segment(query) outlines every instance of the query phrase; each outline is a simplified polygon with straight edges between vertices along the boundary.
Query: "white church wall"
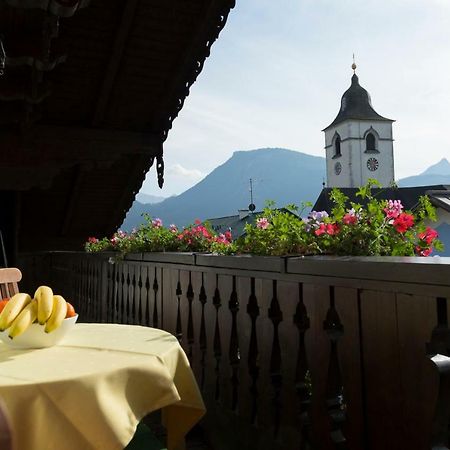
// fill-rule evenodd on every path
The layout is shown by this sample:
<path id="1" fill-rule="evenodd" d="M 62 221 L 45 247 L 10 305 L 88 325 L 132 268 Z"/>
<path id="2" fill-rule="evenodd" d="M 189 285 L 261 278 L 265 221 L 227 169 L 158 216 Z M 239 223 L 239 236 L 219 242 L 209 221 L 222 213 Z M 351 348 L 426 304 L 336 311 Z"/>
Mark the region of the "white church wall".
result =
<path id="1" fill-rule="evenodd" d="M 392 133 L 392 123 L 388 122 L 361 120 L 347 120 L 325 131 L 328 187 L 358 187 L 365 184 L 369 178 L 375 178 L 384 186 L 390 186 L 394 180 L 394 167 Z M 365 136 L 369 130 L 373 131 L 376 138 L 376 144 L 378 152 L 366 152 L 366 145 Z M 337 132 L 341 138 L 341 157 L 334 157 L 335 149 L 333 143 Z M 371 172 L 367 165 L 370 158 L 374 158 L 371 166 L 378 165 L 377 169 Z M 336 164 L 340 165 L 341 171 L 337 174 Z"/>

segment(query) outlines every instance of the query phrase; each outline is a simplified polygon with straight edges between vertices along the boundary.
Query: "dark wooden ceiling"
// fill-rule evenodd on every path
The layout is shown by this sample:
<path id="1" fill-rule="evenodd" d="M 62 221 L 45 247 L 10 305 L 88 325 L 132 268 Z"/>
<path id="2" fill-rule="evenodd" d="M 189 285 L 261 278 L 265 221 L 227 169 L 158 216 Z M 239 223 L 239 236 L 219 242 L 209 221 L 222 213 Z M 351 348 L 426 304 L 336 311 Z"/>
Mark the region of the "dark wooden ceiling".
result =
<path id="1" fill-rule="evenodd" d="M 5 74 L 0 79 L 0 190 L 14 196 L 15 208 L 13 221 L 19 251 L 78 248 L 88 235 L 111 234 L 122 221 L 155 158 L 161 163 L 162 146 L 172 125 L 202 67 L 234 4 L 234 0 L 46 0 L 0 0 L 0 36 L 6 52 Z M 53 217 L 52 223 L 36 227 L 29 219 L 39 212 L 44 217 Z M 38 243 L 33 236 L 38 230 L 41 237 Z"/>

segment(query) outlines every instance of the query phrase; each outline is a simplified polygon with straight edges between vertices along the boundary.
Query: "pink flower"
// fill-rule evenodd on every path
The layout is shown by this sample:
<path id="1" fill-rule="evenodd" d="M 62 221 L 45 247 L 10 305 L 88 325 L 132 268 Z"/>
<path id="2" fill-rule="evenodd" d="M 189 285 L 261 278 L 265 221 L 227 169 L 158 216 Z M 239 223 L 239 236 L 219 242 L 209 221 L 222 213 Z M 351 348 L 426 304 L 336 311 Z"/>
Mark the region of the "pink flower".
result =
<path id="1" fill-rule="evenodd" d="M 126 237 L 126 233 L 123 231 L 122 230 L 118 230 L 117 233 L 116 232 L 118 238 L 122 238 Z"/>
<path id="2" fill-rule="evenodd" d="M 154 228 L 158 228 L 162 227 L 163 222 L 162 221 L 160 218 L 156 218 L 152 220 L 152 225 Z"/>
<path id="3" fill-rule="evenodd" d="M 202 223 L 200 219 L 195 219 L 194 223 L 195 221 L 195 224 L 200 225 Z"/>
<path id="4" fill-rule="evenodd" d="M 119 242 L 119 238 L 118 237 L 114 235 L 110 240 L 110 242 L 114 245 L 115 245 Z"/>
<path id="5" fill-rule="evenodd" d="M 386 208 L 384 208 L 384 212 L 385 212 L 388 219 L 394 219 L 400 216 L 404 208 L 400 200 L 389 200 Z"/>
<path id="6" fill-rule="evenodd" d="M 171 224 L 169 227 L 169 231 L 173 233 L 177 233 L 178 231 L 178 229 L 176 225 L 175 224 Z"/>
<path id="7" fill-rule="evenodd" d="M 326 233 L 326 225 L 323 223 L 320 224 L 320 225 L 314 232 L 316 236 L 319 236 Z"/>
<path id="8" fill-rule="evenodd" d="M 340 230 L 339 226 L 336 224 L 325 223 L 321 223 L 317 229 L 314 232 L 316 236 L 319 236 L 323 234 L 334 235 L 338 234 Z"/>
<path id="9" fill-rule="evenodd" d="M 331 235 L 335 235 L 339 233 L 340 229 L 338 225 L 336 224 L 326 224 L 326 230 L 327 234 Z"/>
<path id="10" fill-rule="evenodd" d="M 356 215 L 350 211 L 343 217 L 343 223 L 347 225 L 352 225 L 356 223 L 358 219 Z"/>
<path id="11" fill-rule="evenodd" d="M 438 232 L 435 230 L 429 227 L 427 227 L 425 232 L 419 233 L 418 237 L 429 245 L 438 237 Z"/>
<path id="12" fill-rule="evenodd" d="M 410 228 L 414 225 L 414 217 L 410 214 L 405 213 L 401 213 L 393 222 L 393 225 L 398 232 L 400 233 L 404 233 Z"/>
<path id="13" fill-rule="evenodd" d="M 89 237 L 88 240 L 89 243 L 94 244 L 99 242 L 99 240 L 97 238 L 93 237 Z"/>
<path id="14" fill-rule="evenodd" d="M 227 231 L 224 233 L 225 239 L 227 239 L 230 243 L 232 240 L 232 236 L 231 231 Z"/>
<path id="15" fill-rule="evenodd" d="M 258 218 L 257 221 L 257 225 L 256 223 L 257 228 L 265 230 L 269 227 L 270 223 L 269 223 L 268 219 L 263 217 L 264 218 Z"/>
<path id="16" fill-rule="evenodd" d="M 220 235 L 214 238 L 214 241 L 221 244 L 227 245 L 231 244 L 230 243 L 226 237 L 225 234 L 220 234 Z"/>

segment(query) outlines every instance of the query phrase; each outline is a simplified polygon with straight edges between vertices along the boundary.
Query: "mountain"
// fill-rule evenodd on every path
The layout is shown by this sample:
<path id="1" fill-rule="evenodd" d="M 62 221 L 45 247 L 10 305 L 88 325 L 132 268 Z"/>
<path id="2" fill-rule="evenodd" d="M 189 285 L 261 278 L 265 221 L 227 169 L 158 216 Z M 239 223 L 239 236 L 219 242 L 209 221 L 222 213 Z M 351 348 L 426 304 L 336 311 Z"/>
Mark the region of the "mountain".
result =
<path id="1" fill-rule="evenodd" d="M 151 195 L 139 192 L 136 196 L 136 201 L 137 201 L 142 204 L 154 204 L 162 202 L 166 197 Z"/>
<path id="2" fill-rule="evenodd" d="M 258 211 L 263 208 L 266 200 L 274 200 L 279 207 L 292 203 L 299 205 L 306 200 L 314 202 L 322 189 L 322 183 L 326 176 L 325 158 L 313 156 L 296 151 L 279 148 L 267 148 L 247 151 L 236 151 L 229 160 L 214 170 L 200 182 L 180 195 L 168 198 L 160 203 L 152 205 L 143 205 L 136 201 L 127 215 L 122 228 L 128 231 L 142 222 L 142 213 L 147 212 L 150 216 L 161 218 L 166 225 L 173 223 L 181 226 L 193 223 L 196 218 L 204 219 L 237 214 L 238 209 L 246 209 L 250 203 L 249 180 L 253 179 L 253 201 Z"/>
<path id="3" fill-rule="evenodd" d="M 398 181 L 398 185 L 401 187 L 426 186 L 431 185 L 446 184 L 450 185 L 450 162 L 444 158 L 436 164 L 431 166 L 419 175 L 407 177 L 402 179 Z"/>

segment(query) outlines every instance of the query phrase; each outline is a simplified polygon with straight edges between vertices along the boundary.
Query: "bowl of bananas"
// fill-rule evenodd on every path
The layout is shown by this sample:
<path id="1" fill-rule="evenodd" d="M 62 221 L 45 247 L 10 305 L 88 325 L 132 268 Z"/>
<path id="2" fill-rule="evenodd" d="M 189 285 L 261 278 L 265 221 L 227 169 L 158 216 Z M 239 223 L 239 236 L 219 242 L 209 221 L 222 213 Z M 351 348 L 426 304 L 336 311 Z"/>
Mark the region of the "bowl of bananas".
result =
<path id="1" fill-rule="evenodd" d="M 75 324 L 78 318 L 73 306 L 60 295 L 54 295 L 52 289 L 46 286 L 40 286 L 36 291 L 33 298 L 28 293 L 20 293 L 16 294 L 8 300 L 0 302 L 3 308 L 0 313 L 0 340 L 10 347 L 28 349 L 50 347 L 59 343 Z"/>

